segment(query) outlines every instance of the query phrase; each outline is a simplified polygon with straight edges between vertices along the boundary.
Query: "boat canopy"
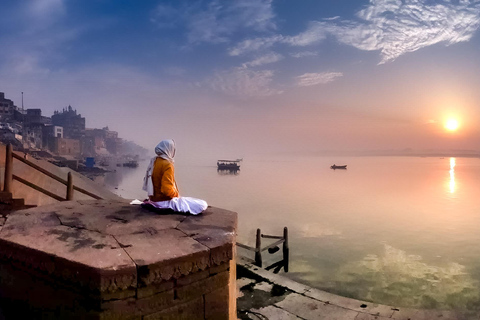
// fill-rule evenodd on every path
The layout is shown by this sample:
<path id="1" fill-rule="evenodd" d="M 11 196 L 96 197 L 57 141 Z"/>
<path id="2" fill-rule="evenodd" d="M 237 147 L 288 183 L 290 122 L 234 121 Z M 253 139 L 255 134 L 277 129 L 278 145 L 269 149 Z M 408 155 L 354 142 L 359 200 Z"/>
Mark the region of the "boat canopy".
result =
<path id="1" fill-rule="evenodd" d="M 242 160 L 217 160 L 217 162 L 228 163 L 237 163 L 241 161 Z"/>

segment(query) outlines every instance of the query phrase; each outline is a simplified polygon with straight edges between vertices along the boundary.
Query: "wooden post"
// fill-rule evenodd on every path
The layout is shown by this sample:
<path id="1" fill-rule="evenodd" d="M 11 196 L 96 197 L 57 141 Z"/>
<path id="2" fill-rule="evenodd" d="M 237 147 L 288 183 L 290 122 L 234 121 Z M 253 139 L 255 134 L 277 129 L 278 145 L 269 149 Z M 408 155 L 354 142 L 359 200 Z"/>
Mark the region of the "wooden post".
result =
<path id="1" fill-rule="evenodd" d="M 73 200 L 73 181 L 71 172 L 68 172 L 67 179 L 67 183 L 66 200 L 68 201 Z"/>
<path id="2" fill-rule="evenodd" d="M 12 192 L 13 172 L 13 156 L 12 145 L 10 144 L 9 143 L 6 147 L 5 171 L 4 178 L 4 192 L 10 193 Z"/>
<path id="3" fill-rule="evenodd" d="M 259 266 L 257 267 L 262 267 L 261 247 L 261 230 L 259 229 L 257 229 L 256 237 L 255 256 L 255 265 Z"/>
<path id="4" fill-rule="evenodd" d="M 288 228 L 286 227 L 284 227 L 284 235 L 283 252 L 284 270 L 286 272 L 288 272 L 289 260 L 289 254 L 288 235 Z"/>

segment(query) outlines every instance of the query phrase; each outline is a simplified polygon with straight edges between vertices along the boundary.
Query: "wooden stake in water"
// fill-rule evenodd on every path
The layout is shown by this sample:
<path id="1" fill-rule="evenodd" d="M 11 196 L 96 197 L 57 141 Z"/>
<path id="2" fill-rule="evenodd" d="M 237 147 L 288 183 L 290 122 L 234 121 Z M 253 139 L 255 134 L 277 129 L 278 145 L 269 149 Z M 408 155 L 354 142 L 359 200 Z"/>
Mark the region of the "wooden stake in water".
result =
<path id="1" fill-rule="evenodd" d="M 261 230 L 259 229 L 257 229 L 256 237 L 255 256 L 255 265 L 259 266 L 257 267 L 262 267 L 261 247 Z"/>
<path id="2" fill-rule="evenodd" d="M 288 236 L 288 228 L 286 227 L 284 227 L 284 235 L 283 252 L 284 270 L 286 272 L 288 272 L 289 260 L 289 255 Z"/>

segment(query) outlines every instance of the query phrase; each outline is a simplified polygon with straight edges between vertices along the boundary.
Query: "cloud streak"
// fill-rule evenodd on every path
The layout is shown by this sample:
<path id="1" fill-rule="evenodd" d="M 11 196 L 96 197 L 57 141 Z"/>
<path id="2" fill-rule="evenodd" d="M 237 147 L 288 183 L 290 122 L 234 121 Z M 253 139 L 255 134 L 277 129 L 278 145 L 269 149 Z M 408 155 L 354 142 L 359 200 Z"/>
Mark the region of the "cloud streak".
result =
<path id="1" fill-rule="evenodd" d="M 90 27 L 93 23 L 82 25 L 69 24 L 66 18 L 68 14 L 67 6 L 65 0 L 32 0 L 23 2 L 17 7 L 10 7 L 5 9 L 10 21 L 11 32 L 0 34 L 0 42 L 3 48 L 0 53 L 0 58 L 3 62 L 0 66 L 0 68 L 12 70 L 17 74 L 22 75 L 28 75 L 39 74 L 46 75 L 60 63 L 65 61 L 65 51 L 86 29 Z"/>
<path id="2" fill-rule="evenodd" d="M 28 11 L 32 17 L 38 18 L 43 20 L 52 19 L 52 15 L 65 14 L 65 5 L 63 0 L 35 0 L 33 1 L 29 1 L 28 7 Z"/>
<path id="3" fill-rule="evenodd" d="M 303 87 L 329 83 L 343 76 L 343 74 L 338 72 L 325 72 L 321 73 L 306 73 L 300 76 L 296 77 L 297 86 Z"/>
<path id="4" fill-rule="evenodd" d="M 389 1 L 385 0 L 371 0 L 370 5 L 357 13 L 360 22 L 344 22 L 340 25 L 329 26 L 329 32 L 336 36 L 339 41 L 345 44 L 350 45 L 362 50 L 381 50 L 381 63 L 391 61 L 408 52 L 413 52 L 425 47 L 440 43 L 445 43 L 449 45 L 470 40 L 474 33 L 480 27 L 480 4 L 477 0 L 471 1 L 465 0 L 457 3 L 447 0 L 436 3 L 424 0 Z"/>
<path id="5" fill-rule="evenodd" d="M 220 43 L 229 42 L 231 36 L 238 32 L 246 30 L 256 32 L 263 32 L 276 29 L 276 25 L 273 21 L 275 16 L 273 12 L 272 4 L 272 0 L 258 0 L 226 1 L 215 0 L 209 2 L 201 1 L 194 4 L 185 1 L 183 8 L 175 7 L 161 4 L 153 11 L 151 21 L 159 27 L 166 28 L 171 28 L 184 24 L 189 44 L 208 43 Z"/>
<path id="6" fill-rule="evenodd" d="M 265 55 L 259 57 L 249 62 L 243 64 L 243 67 L 253 67 L 260 66 L 266 64 L 273 63 L 279 61 L 284 58 L 283 57 L 283 56 L 277 53 L 272 52 Z"/>
<path id="7" fill-rule="evenodd" d="M 304 47 L 318 44 L 325 40 L 329 35 L 334 37 L 341 43 L 366 51 L 380 51 L 381 59 L 380 64 L 394 60 L 404 54 L 418 50 L 439 43 L 450 45 L 470 40 L 480 26 L 480 0 L 467 0 L 457 1 L 443 0 L 435 2 L 428 0 L 370 0 L 368 5 L 356 13 L 357 20 L 342 20 L 338 18 L 311 22 L 305 31 L 293 36 L 277 35 L 244 40 L 236 45 L 229 49 L 229 54 L 233 56 L 254 52 L 260 50 L 270 49 L 275 45 L 282 44 L 297 47 Z"/>
<path id="8" fill-rule="evenodd" d="M 305 51 L 301 52 L 291 53 L 290 55 L 295 58 L 300 58 L 307 57 L 316 56 L 319 54 L 316 52 L 308 51 Z"/>
<path id="9" fill-rule="evenodd" d="M 281 35 L 275 35 L 275 36 L 263 38 L 247 39 L 241 42 L 233 47 L 229 49 L 229 55 L 233 56 L 237 56 L 252 52 L 267 49 L 278 43 L 283 41 L 284 37 Z"/>

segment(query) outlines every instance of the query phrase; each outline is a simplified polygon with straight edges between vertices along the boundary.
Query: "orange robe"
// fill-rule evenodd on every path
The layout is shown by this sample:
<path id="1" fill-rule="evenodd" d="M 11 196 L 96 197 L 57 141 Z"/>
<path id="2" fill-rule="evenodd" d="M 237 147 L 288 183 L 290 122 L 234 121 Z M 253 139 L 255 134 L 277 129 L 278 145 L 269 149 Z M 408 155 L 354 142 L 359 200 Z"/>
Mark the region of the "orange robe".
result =
<path id="1" fill-rule="evenodd" d="M 155 160 L 152 175 L 152 180 L 154 191 L 154 195 L 149 197 L 151 201 L 162 201 L 169 200 L 175 197 L 178 197 L 179 195 L 174 176 L 174 167 L 172 163 L 166 160 L 159 157 Z"/>

